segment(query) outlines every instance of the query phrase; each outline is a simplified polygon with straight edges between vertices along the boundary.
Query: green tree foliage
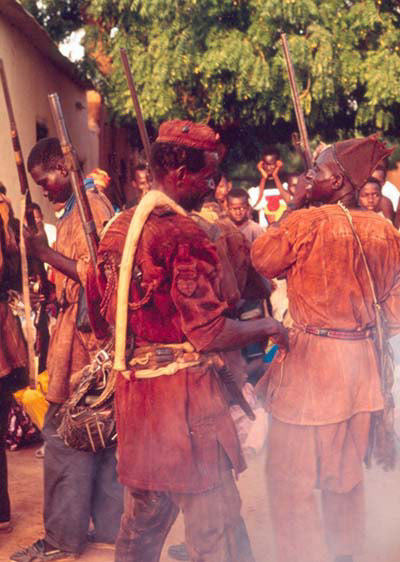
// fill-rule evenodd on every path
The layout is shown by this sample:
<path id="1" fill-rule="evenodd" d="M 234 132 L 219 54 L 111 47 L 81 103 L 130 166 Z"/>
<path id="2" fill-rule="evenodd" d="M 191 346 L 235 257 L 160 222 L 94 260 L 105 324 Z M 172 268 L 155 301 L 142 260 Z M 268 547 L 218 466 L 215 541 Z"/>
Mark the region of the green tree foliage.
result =
<path id="1" fill-rule="evenodd" d="M 81 8 L 85 3 L 78 0 L 45 0 L 41 1 L 33 0 L 20 0 L 23 5 L 38 21 L 48 32 L 56 42 L 62 41 L 70 35 L 70 33 L 80 28 L 84 25 L 84 21 L 82 15 L 85 11 Z"/>
<path id="2" fill-rule="evenodd" d="M 115 116 L 123 116 L 133 111 L 119 56 L 120 46 L 128 50 L 145 118 L 157 125 L 162 119 L 178 117 L 210 122 L 227 134 L 245 134 L 250 131 L 263 141 L 273 142 L 287 140 L 294 126 L 294 114 L 280 40 L 280 32 L 287 33 L 304 110 L 311 135 L 318 134 L 326 139 L 350 133 L 368 133 L 380 128 L 387 135 L 394 135 L 400 124 L 400 4 L 394 0 L 85 0 L 42 0 L 38 4 L 25 0 L 26 5 L 58 40 L 62 35 L 63 9 L 66 13 L 65 32 L 72 30 L 70 15 L 78 26 L 85 22 L 87 54 L 98 48 L 112 62 L 112 73 L 103 74 L 95 67 L 95 76 Z"/>

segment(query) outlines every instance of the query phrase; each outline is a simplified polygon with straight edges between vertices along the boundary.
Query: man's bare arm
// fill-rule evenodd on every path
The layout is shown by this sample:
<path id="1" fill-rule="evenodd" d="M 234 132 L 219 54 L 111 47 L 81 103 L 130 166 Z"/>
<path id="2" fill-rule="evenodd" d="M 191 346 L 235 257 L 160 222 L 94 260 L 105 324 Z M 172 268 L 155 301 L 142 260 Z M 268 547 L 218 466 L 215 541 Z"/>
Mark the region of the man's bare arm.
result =
<path id="1" fill-rule="evenodd" d="M 223 329 L 208 347 L 206 351 L 221 351 L 240 348 L 252 343 L 271 337 L 275 343 L 287 351 L 288 347 L 288 330 L 279 322 L 271 317 L 254 320 L 244 321 L 226 319 Z"/>
<path id="2" fill-rule="evenodd" d="M 38 229 L 39 230 L 35 233 L 27 227 L 24 228 L 25 238 L 30 254 L 31 255 L 46 263 L 75 281 L 80 282 L 80 281 L 77 271 L 77 262 L 52 249 L 48 244 L 47 238 L 43 227 Z"/>

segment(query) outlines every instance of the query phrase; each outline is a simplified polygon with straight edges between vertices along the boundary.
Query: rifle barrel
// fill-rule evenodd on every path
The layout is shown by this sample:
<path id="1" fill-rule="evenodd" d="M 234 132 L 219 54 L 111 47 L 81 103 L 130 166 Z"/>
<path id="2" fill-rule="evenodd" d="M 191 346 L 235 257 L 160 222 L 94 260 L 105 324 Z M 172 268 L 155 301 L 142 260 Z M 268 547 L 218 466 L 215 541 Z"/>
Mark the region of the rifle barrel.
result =
<path id="1" fill-rule="evenodd" d="M 147 161 L 149 166 L 151 161 L 150 152 L 150 144 L 139 101 L 136 90 L 126 50 L 125 48 L 120 48 L 120 54 L 124 69 L 135 110 L 139 131 L 144 149 Z"/>
<path id="2" fill-rule="evenodd" d="M 312 156 L 309 144 L 308 136 L 303 113 L 297 88 L 295 73 L 289 49 L 288 43 L 286 38 L 286 34 L 282 33 L 281 38 L 285 59 L 287 67 L 291 92 L 297 122 L 303 148 L 305 162 L 309 169 L 312 165 Z"/>
<path id="3" fill-rule="evenodd" d="M 71 184 L 75 196 L 78 209 L 84 230 L 90 257 L 95 267 L 96 264 L 96 258 L 98 242 L 99 241 L 92 213 L 84 187 L 84 183 L 77 155 L 70 138 L 65 122 L 58 94 L 54 93 L 48 95 L 49 102 L 53 118 L 63 154 L 69 171 Z"/>

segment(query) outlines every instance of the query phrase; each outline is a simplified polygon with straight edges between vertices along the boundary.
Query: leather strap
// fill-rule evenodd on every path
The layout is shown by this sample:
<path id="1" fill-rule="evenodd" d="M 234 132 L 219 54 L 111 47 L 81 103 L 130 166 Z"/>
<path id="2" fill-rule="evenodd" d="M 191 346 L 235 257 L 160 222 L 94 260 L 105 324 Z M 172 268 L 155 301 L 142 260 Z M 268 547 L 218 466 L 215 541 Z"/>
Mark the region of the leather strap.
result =
<path id="1" fill-rule="evenodd" d="M 352 331 L 348 330 L 339 330 L 328 328 L 322 328 L 306 325 L 307 326 L 302 326 L 295 324 L 294 327 L 306 333 L 318 336 L 343 340 L 361 340 L 366 339 L 372 337 L 373 333 L 373 329 L 357 330 Z"/>

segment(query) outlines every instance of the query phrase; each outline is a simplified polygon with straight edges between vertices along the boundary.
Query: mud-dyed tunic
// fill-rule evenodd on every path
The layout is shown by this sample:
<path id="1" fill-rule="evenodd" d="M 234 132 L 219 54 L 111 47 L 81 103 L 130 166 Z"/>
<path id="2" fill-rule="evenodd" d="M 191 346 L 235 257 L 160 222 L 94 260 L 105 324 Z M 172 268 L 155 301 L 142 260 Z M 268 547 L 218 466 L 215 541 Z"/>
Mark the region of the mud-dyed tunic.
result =
<path id="1" fill-rule="evenodd" d="M 48 392 L 46 397 L 49 402 L 62 403 L 68 398 L 70 393 L 69 384 L 71 375 L 85 366 L 90 360 L 90 352 L 96 349 L 97 343 L 93 333 L 87 333 L 79 332 L 76 327 L 79 293 L 81 286 L 85 286 L 87 269 L 89 264 L 89 253 L 85 236 L 76 203 L 70 212 L 59 220 L 57 224 L 57 238 L 55 244 L 55 250 L 67 257 L 77 261 L 77 267 L 80 283 L 76 282 L 60 272 L 55 271 L 55 281 L 57 301 L 66 303 L 64 309 L 59 311 L 56 324 L 52 333 L 50 343 L 47 361 L 47 368 L 49 376 L 49 383 Z M 105 196 L 91 188 L 87 193 L 97 230 L 99 233 L 103 226 L 112 216 L 114 212 L 111 204 Z"/>
<path id="2" fill-rule="evenodd" d="M 10 219 L 11 207 L 7 198 L 0 194 L 0 337 L 1 341 L 0 350 L 0 378 L 6 376 L 14 369 L 22 367 L 27 364 L 27 358 L 26 347 L 24 338 L 19 320 L 13 314 L 7 302 L 7 296 L 6 291 L 10 286 L 11 280 L 17 275 L 19 256 L 16 241 L 12 230 L 10 226 Z"/>
<path id="3" fill-rule="evenodd" d="M 119 375 L 116 394 L 119 456 L 118 472 L 122 483 L 132 488 L 177 492 L 194 493 L 213 488 L 221 483 L 221 473 L 231 465 L 239 473 L 244 467 L 236 431 L 217 375 L 209 367 L 198 366 L 180 370 L 174 375 L 142 380 L 136 378 L 132 368 L 130 382 Z M 161 344 L 191 342 L 197 351 L 206 350 L 223 328 L 228 306 L 221 296 L 222 271 L 216 250 L 203 230 L 190 218 L 174 214 L 160 207 L 154 211 L 144 227 L 135 260 L 137 280 L 131 284 L 129 318 L 129 332 L 135 335 L 137 347 L 155 343 Z M 101 296 L 97 291 L 96 276 L 89 270 L 88 288 L 91 311 L 100 335 L 104 335 L 107 324 L 115 325 L 116 291 L 106 291 L 106 284 L 112 282 L 119 265 L 127 231 L 134 209 L 121 214 L 108 229 L 99 246 L 97 275 Z M 106 307 L 101 301 L 105 292 L 112 296 Z"/>
<path id="4" fill-rule="evenodd" d="M 362 331 L 376 323 L 370 286 L 358 246 L 346 216 L 337 204 L 295 212 L 277 226 L 271 227 L 255 241 L 252 247 L 252 262 L 259 272 L 270 277 L 287 274 L 289 309 L 295 326 L 290 335 L 290 350 L 284 363 L 272 365 L 267 395 L 267 406 L 272 415 L 283 422 L 302 425 L 319 425 L 341 422 L 360 412 L 373 412 L 383 408 L 374 342 L 369 338 L 352 341 L 312 335 L 301 330 L 305 326 L 347 331 Z M 390 223 L 374 213 L 361 210 L 351 210 L 355 228 L 359 235 L 375 282 L 378 301 L 382 304 L 392 335 L 400 331 L 400 236 Z"/>

